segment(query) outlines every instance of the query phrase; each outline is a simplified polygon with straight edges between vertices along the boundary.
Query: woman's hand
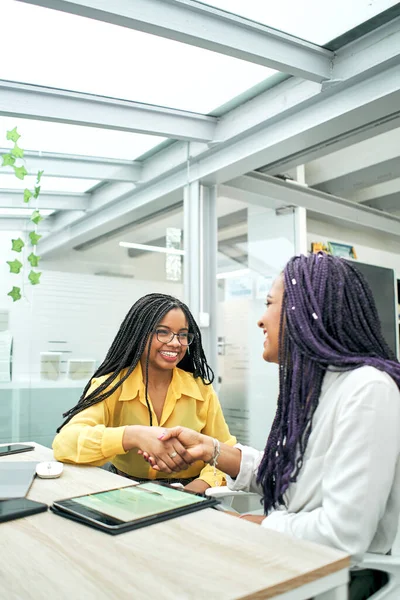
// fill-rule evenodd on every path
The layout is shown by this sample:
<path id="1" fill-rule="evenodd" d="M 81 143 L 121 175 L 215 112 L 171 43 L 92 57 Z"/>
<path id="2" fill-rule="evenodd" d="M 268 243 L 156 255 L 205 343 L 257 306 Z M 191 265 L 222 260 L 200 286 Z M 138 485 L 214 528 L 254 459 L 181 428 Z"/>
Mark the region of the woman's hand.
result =
<path id="1" fill-rule="evenodd" d="M 163 429 L 159 439 L 165 444 L 171 443 L 174 439 L 187 449 L 191 463 L 200 460 L 207 463 L 211 461 L 214 453 L 214 444 L 212 438 L 199 433 L 193 430 L 183 427 L 177 427 L 169 429 Z M 158 460 L 151 452 L 139 452 L 150 465 L 156 470 L 162 470 Z"/>
<path id="2" fill-rule="evenodd" d="M 203 480 L 199 478 L 197 478 L 193 480 L 193 481 L 186 485 L 184 489 L 194 492 L 198 494 L 204 494 L 207 489 L 211 487 L 208 483 Z"/>
<path id="3" fill-rule="evenodd" d="M 239 516 L 241 519 L 246 520 L 253 523 L 261 525 L 261 523 L 265 520 L 266 516 L 267 515 L 255 515 L 247 514 L 243 514 Z"/>
<path id="4" fill-rule="evenodd" d="M 135 448 L 139 449 L 139 454 L 151 456 L 157 466 L 157 470 L 168 473 L 177 472 L 187 469 L 193 461 L 192 457 L 182 444 L 175 436 L 165 441 L 161 441 L 166 430 L 159 427 L 151 427 L 145 426 L 134 425 L 125 427 L 122 444 L 126 452 Z M 149 464 L 153 467 L 152 463 L 148 459 Z"/>

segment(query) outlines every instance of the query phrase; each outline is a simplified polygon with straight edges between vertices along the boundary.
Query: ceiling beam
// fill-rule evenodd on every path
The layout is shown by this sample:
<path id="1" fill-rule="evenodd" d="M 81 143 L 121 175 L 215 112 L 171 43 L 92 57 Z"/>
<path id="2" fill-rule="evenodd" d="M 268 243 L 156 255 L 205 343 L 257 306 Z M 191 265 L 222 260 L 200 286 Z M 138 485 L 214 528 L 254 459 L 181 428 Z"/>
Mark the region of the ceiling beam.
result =
<path id="1" fill-rule="evenodd" d="M 331 77 L 331 62 L 334 56 L 333 52 L 279 31 L 247 19 L 192 0 L 116 0 L 106 3 L 102 0 L 20 0 L 27 3 L 58 10 L 106 22 L 181 42 L 251 62 L 310 80 L 320 82 Z"/>
<path id="2" fill-rule="evenodd" d="M 395 235 L 400 237 L 400 218 L 389 215 L 375 209 L 319 191 L 294 183 L 289 182 L 260 173 L 253 173 L 235 179 L 229 182 L 229 186 L 250 192 L 253 196 L 253 203 L 262 206 L 272 199 L 283 203 L 287 206 L 301 206 L 314 213 L 334 218 L 348 223 L 357 224 L 367 228 Z M 254 200 L 254 194 L 258 195 L 258 200 Z"/>
<path id="3" fill-rule="evenodd" d="M 177 139 L 208 142 L 212 140 L 217 122 L 216 118 L 194 113 L 152 105 L 88 94 L 0 80 L 0 115 L 27 118 L 85 126 L 155 135 Z"/>
<path id="4" fill-rule="evenodd" d="M 400 188 L 397 193 L 389 194 L 388 195 L 376 198 L 366 201 L 363 205 L 367 206 L 383 211 L 390 213 L 400 211 Z"/>
<path id="5" fill-rule="evenodd" d="M 266 165 L 271 169 L 302 164 L 312 157 L 321 156 L 374 135 L 380 127 L 392 127 L 400 118 L 400 65 L 376 70 L 375 62 L 370 71 L 359 73 L 348 81 L 339 83 L 321 93 L 320 85 L 310 82 L 302 82 L 293 78 L 264 93 L 222 117 L 218 123 L 213 145 L 190 143 L 189 170 L 187 162 L 187 146 L 180 143 L 175 144 L 144 161 L 141 182 L 131 194 L 115 197 L 114 202 L 69 226 L 65 235 L 49 236 L 42 241 L 42 252 L 53 252 L 85 242 L 134 220 L 136 214 L 151 214 L 152 208 L 159 211 L 164 199 L 176 194 L 182 200 L 182 191 L 187 182 L 197 180 L 206 185 L 224 184 L 238 176 Z M 385 36 L 384 26 L 371 34 L 377 46 Z"/>
<path id="6" fill-rule="evenodd" d="M 141 163 L 136 161 L 122 161 L 110 159 L 101 159 L 83 156 L 29 151 L 24 151 L 25 165 L 29 175 L 36 175 L 39 170 L 43 170 L 46 176 L 85 179 L 130 182 L 136 182 L 140 180 L 141 174 Z M 8 153 L 10 149 L 0 148 L 0 155 Z M 4 168 L 4 173 L 13 173 L 12 168 Z"/>
<path id="7" fill-rule="evenodd" d="M 400 191 L 400 178 L 396 178 L 382 183 L 377 183 L 368 188 L 363 189 L 359 190 L 351 195 L 350 199 L 356 202 L 362 203 L 366 203 L 372 200 L 399 193 Z"/>
<path id="8" fill-rule="evenodd" d="M 86 210 L 89 206 L 90 198 L 89 194 L 68 194 L 50 193 L 42 192 L 37 202 L 40 209 L 59 211 Z M 0 208 L 31 208 L 31 204 L 27 204 L 23 202 L 23 192 L 14 190 L 0 190 Z"/>
<path id="9" fill-rule="evenodd" d="M 316 189 L 339 196 L 350 197 L 355 192 L 361 189 L 370 187 L 378 181 L 383 182 L 397 178 L 400 171 L 400 156 L 365 166 L 340 177 L 335 178 L 315 186 Z M 375 147 L 380 147 L 379 155 L 384 152 L 383 146 L 379 144 Z M 358 153 L 355 148 L 353 153 Z M 379 157 L 376 154 L 376 159 Z"/>
<path id="10" fill-rule="evenodd" d="M 26 231 L 27 225 L 31 222 L 29 222 L 28 218 L 0 217 L 0 230 L 3 235 L 4 232 L 11 231 L 20 232 L 22 233 Z M 40 233 L 48 232 L 49 226 L 49 218 L 44 219 L 40 224 Z M 11 249 L 11 242 L 10 247 Z"/>
<path id="11" fill-rule="evenodd" d="M 309 163 L 305 167 L 305 175 L 306 183 L 310 186 L 337 195 L 345 195 L 374 184 L 377 181 L 382 182 L 395 178 L 399 172 L 400 161 L 399 157 L 400 129 L 396 128 L 390 131 L 374 137 Z M 377 156 L 377 147 L 379 147 L 379 156 Z"/>

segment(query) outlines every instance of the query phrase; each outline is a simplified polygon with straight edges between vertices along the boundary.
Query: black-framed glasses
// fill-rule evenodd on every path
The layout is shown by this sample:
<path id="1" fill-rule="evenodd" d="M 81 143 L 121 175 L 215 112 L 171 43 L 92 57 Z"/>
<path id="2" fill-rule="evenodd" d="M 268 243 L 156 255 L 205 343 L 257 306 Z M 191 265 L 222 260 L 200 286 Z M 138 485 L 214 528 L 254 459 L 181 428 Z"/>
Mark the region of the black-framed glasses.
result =
<path id="1" fill-rule="evenodd" d="M 156 328 L 155 333 L 157 338 L 160 343 L 165 343 L 167 344 L 171 342 L 176 335 L 179 342 L 182 346 L 186 346 L 190 345 L 193 341 L 195 336 L 193 333 L 187 332 L 183 332 L 175 333 L 170 330 L 161 328 Z"/>

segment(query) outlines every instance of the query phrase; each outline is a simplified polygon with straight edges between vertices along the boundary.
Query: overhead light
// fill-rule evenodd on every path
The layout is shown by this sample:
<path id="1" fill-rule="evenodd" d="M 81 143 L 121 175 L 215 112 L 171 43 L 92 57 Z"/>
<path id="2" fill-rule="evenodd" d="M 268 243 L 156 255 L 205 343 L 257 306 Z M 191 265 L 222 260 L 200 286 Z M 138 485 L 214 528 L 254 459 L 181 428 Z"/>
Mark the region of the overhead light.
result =
<path id="1" fill-rule="evenodd" d="M 250 269 L 246 268 L 244 269 L 240 269 L 232 271 L 219 273 L 216 275 L 217 279 L 225 279 L 244 276 L 249 274 L 250 273 Z"/>
<path id="2" fill-rule="evenodd" d="M 125 242 L 119 242 L 119 246 L 128 248 L 132 248 L 145 251 L 158 252 L 167 254 L 171 254 L 184 255 L 184 250 L 177 249 L 157 246 L 148 245 L 135 243 Z"/>

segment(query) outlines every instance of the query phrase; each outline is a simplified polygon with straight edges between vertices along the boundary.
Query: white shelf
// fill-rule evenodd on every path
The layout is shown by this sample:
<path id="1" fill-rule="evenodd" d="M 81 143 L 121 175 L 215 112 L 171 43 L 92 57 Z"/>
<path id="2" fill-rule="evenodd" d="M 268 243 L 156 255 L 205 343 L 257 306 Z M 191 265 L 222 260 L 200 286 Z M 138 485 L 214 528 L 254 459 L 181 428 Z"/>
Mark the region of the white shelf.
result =
<path id="1" fill-rule="evenodd" d="M 36 389 L 78 388 L 83 390 L 88 380 L 72 380 L 64 378 L 56 380 L 26 379 L 15 380 L 7 383 L 0 382 L 0 390 L 27 389 L 32 388 Z"/>

